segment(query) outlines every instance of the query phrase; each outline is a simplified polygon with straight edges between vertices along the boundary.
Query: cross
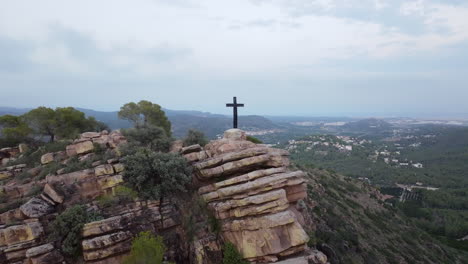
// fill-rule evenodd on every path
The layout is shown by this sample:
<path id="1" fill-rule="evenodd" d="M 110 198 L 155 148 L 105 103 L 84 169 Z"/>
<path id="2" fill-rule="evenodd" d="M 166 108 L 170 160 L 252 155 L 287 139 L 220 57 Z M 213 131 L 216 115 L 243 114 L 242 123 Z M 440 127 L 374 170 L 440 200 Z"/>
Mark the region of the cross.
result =
<path id="1" fill-rule="evenodd" d="M 244 107 L 244 104 L 238 104 L 237 101 L 236 97 L 233 97 L 233 103 L 228 103 L 227 102 L 226 107 L 233 107 L 233 128 L 237 128 L 238 121 L 237 108 L 238 107 Z"/>

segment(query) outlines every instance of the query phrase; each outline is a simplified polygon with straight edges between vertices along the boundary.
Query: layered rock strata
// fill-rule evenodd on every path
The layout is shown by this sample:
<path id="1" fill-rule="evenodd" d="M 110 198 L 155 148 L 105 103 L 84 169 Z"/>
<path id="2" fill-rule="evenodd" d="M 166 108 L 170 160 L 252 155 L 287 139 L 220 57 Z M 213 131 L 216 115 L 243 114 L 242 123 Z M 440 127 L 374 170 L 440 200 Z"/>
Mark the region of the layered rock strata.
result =
<path id="1" fill-rule="evenodd" d="M 199 186 L 198 192 L 212 210 L 221 224 L 222 237 L 225 241 L 233 243 L 246 260 L 261 262 L 272 262 L 304 250 L 309 239 L 306 233 L 300 224 L 296 212 L 292 207 L 297 201 L 306 197 L 305 174 L 301 171 L 289 171 L 289 165 L 288 152 L 253 143 L 247 140 L 244 132 L 236 128 L 225 132 L 223 139 L 212 141 L 203 148 L 197 145 L 184 148 L 179 151 L 192 163 L 195 170 L 195 184 Z"/>
<path id="2" fill-rule="evenodd" d="M 3 167 L 0 171 L 0 180 L 5 181 L 0 187 L 0 194 L 6 201 L 0 208 L 13 205 L 18 206 L 0 214 L 0 263 L 48 264 L 61 263 L 64 259 L 59 249 L 52 244 L 47 242 L 47 227 L 56 216 L 58 212 L 59 204 L 62 209 L 82 201 L 91 201 L 101 195 L 113 193 L 116 186 L 123 182 L 122 174 L 123 166 L 117 157 L 104 162 L 94 163 L 92 168 L 66 173 L 62 169 L 48 175 L 44 179 L 18 184 L 14 177 L 25 170 L 33 177 L 38 175 L 44 167 L 26 168 L 26 164 L 21 164 Z M 84 133 L 63 151 L 43 154 L 40 160 L 41 164 L 46 165 L 52 162 L 59 162 L 65 164 L 75 156 L 80 160 L 91 158 L 97 144 L 108 151 L 117 152 L 116 148 L 127 141 L 118 130 L 111 133 L 104 131 L 99 133 L 93 132 Z M 13 161 L 15 157 L 19 157 L 26 147 L 20 145 L 20 147 L 0 150 L 0 158 L 4 161 Z M 110 233 L 107 238 L 94 237 L 94 242 L 86 244 L 86 254 L 94 248 L 105 247 L 109 241 L 115 241 L 114 237 Z M 116 254 L 120 252 L 126 253 L 130 249 L 115 246 L 113 250 Z M 133 206 L 129 212 L 141 210 L 145 205 L 138 204 Z M 123 239 L 120 233 L 116 240 Z M 99 258 L 104 258 L 105 249 Z M 122 212 L 116 212 L 117 215 L 126 214 Z M 129 235 L 126 244 L 130 244 Z M 130 222 L 135 218 L 128 218 Z M 124 229 L 124 234 L 129 234 Z M 91 202 L 87 206 L 93 206 Z M 111 249 L 106 249 L 108 253 Z"/>

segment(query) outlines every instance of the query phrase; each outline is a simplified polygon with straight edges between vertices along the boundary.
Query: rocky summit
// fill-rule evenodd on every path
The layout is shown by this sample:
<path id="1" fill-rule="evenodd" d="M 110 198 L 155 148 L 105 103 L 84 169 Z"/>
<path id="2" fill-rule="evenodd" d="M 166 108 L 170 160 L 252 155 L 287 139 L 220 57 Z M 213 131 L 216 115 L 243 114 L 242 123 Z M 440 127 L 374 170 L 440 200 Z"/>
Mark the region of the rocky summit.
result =
<path id="1" fill-rule="evenodd" d="M 292 171 L 288 169 L 289 163 L 287 151 L 271 148 L 264 145 L 258 145 L 246 140 L 245 132 L 238 129 L 226 130 L 223 139 L 212 141 L 203 148 L 197 145 L 181 149 L 181 153 L 192 163 L 195 170 L 194 174 L 199 194 L 214 212 L 216 218 L 221 221 L 221 232 L 223 239 L 235 245 L 244 258 L 250 261 L 269 262 L 275 262 L 279 259 L 304 251 L 309 238 L 301 225 L 302 216 L 295 208 L 296 202 L 307 196 L 304 174 L 302 171 Z"/>
<path id="2" fill-rule="evenodd" d="M 309 238 L 304 227 L 304 218 L 298 210 L 297 202 L 307 197 L 305 172 L 289 169 L 288 152 L 248 141 L 244 132 L 237 129 L 226 130 L 222 139 L 212 141 L 203 147 L 196 145 L 185 147 L 178 141 L 174 142 L 171 151 L 183 155 L 193 168 L 192 191 L 184 197 L 162 201 L 146 200 L 136 197 L 127 202 L 108 205 L 104 198 L 116 196 L 116 188 L 124 183 L 125 168 L 121 160 L 120 147 L 127 141 L 119 131 L 95 133 L 91 132 L 84 133 L 77 139 L 65 146 L 64 150 L 40 154 L 40 166 L 31 167 L 25 163 L 4 167 L 1 172 L 3 183 L 0 187 L 2 199 L 0 219 L 0 263 L 24 264 L 85 263 L 102 264 L 119 263 L 129 254 L 133 238 L 141 231 L 149 231 L 162 236 L 167 247 L 165 258 L 176 263 L 216 264 L 222 262 L 222 245 L 228 242 L 232 243 L 244 259 L 253 263 L 327 263 L 327 257 L 321 252 L 307 248 Z M 50 236 L 53 231 L 50 224 L 65 210 L 77 204 L 85 207 L 87 212 L 99 212 L 101 218 L 89 221 L 82 226 L 78 242 L 82 249 L 78 258 L 70 258 L 63 254 L 63 246 L 60 241 Z M 2 150 L 4 164 L 22 160 L 24 146 Z M 193 224 L 186 224 L 187 215 L 195 214 L 191 204 L 196 200 L 201 200 L 208 213 L 196 216 Z M 219 230 L 215 232 L 207 227 L 210 215 L 219 223 Z M 191 237 L 189 229 L 193 226 L 200 226 Z M 24 173 L 36 180 L 25 180 L 21 177 Z M 88 165 L 78 168 L 75 163 Z"/>

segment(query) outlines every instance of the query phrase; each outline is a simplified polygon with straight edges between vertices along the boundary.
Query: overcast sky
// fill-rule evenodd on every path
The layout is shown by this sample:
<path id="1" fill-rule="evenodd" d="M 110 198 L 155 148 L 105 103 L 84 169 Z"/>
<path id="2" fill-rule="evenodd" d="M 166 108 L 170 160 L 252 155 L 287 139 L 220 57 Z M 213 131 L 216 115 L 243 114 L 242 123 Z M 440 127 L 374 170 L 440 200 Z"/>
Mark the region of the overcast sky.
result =
<path id="1" fill-rule="evenodd" d="M 117 109 L 124 103 L 146 99 L 170 109 L 183 109 L 230 113 L 224 106 L 234 96 L 247 105 L 240 114 L 306 115 L 409 114 L 438 114 L 468 113 L 468 1 L 460 0 L 196 0 L 98 0 L 67 1 L 63 0 L 3 0 L 0 9 L 0 106 L 24 107 L 49 106 L 74 106 L 108 111 Z"/>

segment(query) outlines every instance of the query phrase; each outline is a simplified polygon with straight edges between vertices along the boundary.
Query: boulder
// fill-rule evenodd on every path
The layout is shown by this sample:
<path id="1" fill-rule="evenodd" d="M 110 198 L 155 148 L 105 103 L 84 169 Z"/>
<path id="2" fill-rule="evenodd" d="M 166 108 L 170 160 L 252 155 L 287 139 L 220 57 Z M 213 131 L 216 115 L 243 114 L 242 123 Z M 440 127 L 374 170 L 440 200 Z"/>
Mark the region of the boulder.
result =
<path id="1" fill-rule="evenodd" d="M 110 175 L 114 173 L 114 170 L 112 165 L 108 164 L 103 164 L 105 165 L 100 165 L 95 168 L 95 175 L 97 176 L 106 175 Z"/>
<path id="2" fill-rule="evenodd" d="M 122 254 L 127 252 L 130 251 L 131 247 L 131 240 L 127 240 L 112 245 L 108 247 L 93 251 L 84 251 L 83 254 L 84 260 L 89 261 L 97 260 L 109 257 L 115 255 Z"/>
<path id="3" fill-rule="evenodd" d="M 56 203 L 60 204 L 63 203 L 64 197 L 55 191 L 55 190 L 50 184 L 46 184 L 43 191 L 48 197 Z"/>
<path id="4" fill-rule="evenodd" d="M 0 180 L 3 180 L 9 178 L 13 176 L 13 173 L 9 171 L 0 171 Z"/>
<path id="5" fill-rule="evenodd" d="M 45 215 L 50 213 L 54 211 L 54 207 L 50 204 L 42 199 L 36 197 L 31 199 L 20 207 L 20 209 L 24 215 L 25 215 L 30 218 L 37 218 Z"/>
<path id="6" fill-rule="evenodd" d="M 0 224 L 13 223 L 21 221 L 27 218 L 25 216 L 19 208 L 17 208 L 5 212 L 1 214 L 0 215 Z"/>
<path id="7" fill-rule="evenodd" d="M 97 180 L 98 184 L 102 191 L 103 190 L 108 189 L 116 186 L 122 183 L 123 183 L 123 179 L 122 175 L 114 175 L 112 176 L 107 176 L 99 177 Z"/>
<path id="8" fill-rule="evenodd" d="M 41 164 L 45 165 L 46 164 L 50 163 L 54 161 L 54 153 L 47 153 L 41 156 Z"/>
<path id="9" fill-rule="evenodd" d="M 224 132 L 224 139 L 233 140 L 246 140 L 246 134 L 243 130 L 237 129 L 229 129 Z"/>
<path id="10" fill-rule="evenodd" d="M 128 225 L 128 216 L 116 216 L 105 219 L 85 224 L 82 231 L 82 235 L 84 238 L 92 236 L 100 235 L 125 229 Z"/>
<path id="11" fill-rule="evenodd" d="M 29 248 L 26 252 L 26 257 L 29 258 L 41 255 L 49 252 L 53 250 L 54 248 L 54 247 L 51 242 L 47 244 L 45 244 L 31 248 Z"/>
<path id="12" fill-rule="evenodd" d="M 27 241 L 31 241 L 40 237 L 43 233 L 43 229 L 41 224 L 37 221 L 32 221 L 19 225 L 11 226 L 0 230 L 0 247 L 7 246 Z"/>
<path id="13" fill-rule="evenodd" d="M 119 232 L 110 234 L 93 238 L 84 240 L 82 242 L 82 247 L 84 251 L 95 250 L 104 248 L 129 239 L 132 238 L 132 234 L 130 232 L 126 231 L 121 231 Z"/>
<path id="14" fill-rule="evenodd" d="M 88 139 L 100 137 L 102 135 L 98 132 L 84 132 L 86 133 L 82 133 L 80 137 L 84 139 Z"/>
<path id="15" fill-rule="evenodd" d="M 180 153 L 183 155 L 195 152 L 197 152 L 201 151 L 201 146 L 198 144 L 194 145 L 193 145 L 181 148 Z"/>
<path id="16" fill-rule="evenodd" d="M 28 146 L 26 144 L 22 143 L 23 144 L 19 144 L 18 147 L 20 153 L 24 153 L 28 150 Z"/>
<path id="17" fill-rule="evenodd" d="M 59 264 L 63 263 L 64 258 L 60 253 L 58 250 L 53 250 L 51 251 L 46 253 L 42 255 L 37 256 L 30 259 L 31 260 L 31 264 Z"/>
<path id="18" fill-rule="evenodd" d="M 80 142 L 72 145 L 68 145 L 66 148 L 67 155 L 69 156 L 73 156 L 77 155 L 84 154 L 91 152 L 94 150 L 94 146 L 91 140 L 85 140 L 87 141 Z"/>
<path id="19" fill-rule="evenodd" d="M 310 254 L 304 258 L 308 260 L 308 263 L 313 264 L 326 264 L 328 263 L 328 259 L 326 255 L 322 252 L 317 250 L 310 250 L 312 251 L 308 253 Z"/>
<path id="20" fill-rule="evenodd" d="M 117 164 L 113 164 L 113 166 L 115 173 L 119 173 L 123 171 L 124 171 L 124 165 L 121 163 L 115 163 Z"/>

